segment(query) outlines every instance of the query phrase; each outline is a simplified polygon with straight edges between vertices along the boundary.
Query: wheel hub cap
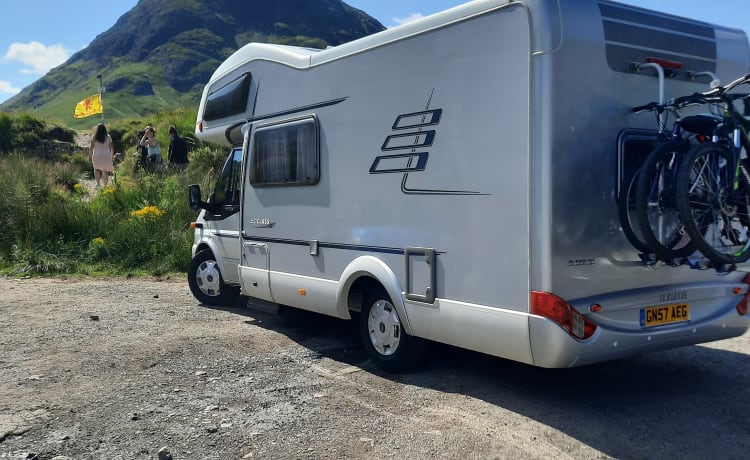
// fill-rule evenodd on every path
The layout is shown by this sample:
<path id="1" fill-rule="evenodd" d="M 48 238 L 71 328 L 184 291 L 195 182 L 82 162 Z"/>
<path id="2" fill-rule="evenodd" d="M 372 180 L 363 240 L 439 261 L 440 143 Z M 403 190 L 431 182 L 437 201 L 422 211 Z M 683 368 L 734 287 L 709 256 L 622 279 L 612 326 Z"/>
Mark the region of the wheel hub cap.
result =
<path id="1" fill-rule="evenodd" d="M 381 354 L 385 356 L 391 355 L 397 351 L 400 342 L 401 334 L 401 327 L 397 312 L 391 303 L 384 300 L 379 300 L 371 308 L 368 319 L 368 328 L 370 340 L 375 349 Z"/>
<path id="2" fill-rule="evenodd" d="M 205 261 L 200 265 L 196 271 L 196 282 L 199 288 L 205 295 L 212 296 L 218 296 L 220 293 L 220 279 L 218 267 L 215 261 Z"/>

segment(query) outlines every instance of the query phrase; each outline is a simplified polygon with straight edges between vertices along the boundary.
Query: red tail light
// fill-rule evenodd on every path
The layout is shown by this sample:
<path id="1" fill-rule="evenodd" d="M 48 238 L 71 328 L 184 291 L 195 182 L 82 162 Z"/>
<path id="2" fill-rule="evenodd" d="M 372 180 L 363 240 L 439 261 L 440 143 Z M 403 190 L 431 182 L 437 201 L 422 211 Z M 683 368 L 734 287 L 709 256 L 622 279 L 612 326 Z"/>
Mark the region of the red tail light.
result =
<path id="1" fill-rule="evenodd" d="M 664 68 L 673 69 L 678 70 L 683 68 L 683 64 L 682 62 L 653 57 L 649 57 L 645 60 L 650 63 L 654 63 L 658 64 Z"/>
<path id="2" fill-rule="evenodd" d="M 588 320 L 564 300 L 550 293 L 538 291 L 531 291 L 531 313 L 537 315 L 550 319 L 559 325 L 564 329 L 572 336 L 578 339 L 588 339 L 593 335 L 597 328 L 596 324 Z"/>
<path id="3" fill-rule="evenodd" d="M 748 306 L 750 295 L 750 287 L 749 287 L 747 292 L 736 306 L 737 311 L 742 317 L 748 313 Z M 742 282 L 750 286 L 750 274 L 745 276 Z"/>

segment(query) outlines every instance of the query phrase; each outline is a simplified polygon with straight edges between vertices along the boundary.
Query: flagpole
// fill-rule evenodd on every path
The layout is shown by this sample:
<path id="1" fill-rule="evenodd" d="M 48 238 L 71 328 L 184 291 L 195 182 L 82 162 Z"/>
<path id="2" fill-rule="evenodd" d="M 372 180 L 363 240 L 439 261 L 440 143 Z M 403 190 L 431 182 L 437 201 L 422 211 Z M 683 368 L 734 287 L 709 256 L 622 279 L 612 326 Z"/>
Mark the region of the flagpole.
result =
<path id="1" fill-rule="evenodd" d="M 104 86 L 103 88 L 102 78 L 102 74 L 98 74 L 97 77 L 99 82 L 99 86 L 98 90 L 99 94 L 99 98 L 102 110 L 101 113 L 101 122 L 103 125 L 104 121 L 103 99 Z"/>

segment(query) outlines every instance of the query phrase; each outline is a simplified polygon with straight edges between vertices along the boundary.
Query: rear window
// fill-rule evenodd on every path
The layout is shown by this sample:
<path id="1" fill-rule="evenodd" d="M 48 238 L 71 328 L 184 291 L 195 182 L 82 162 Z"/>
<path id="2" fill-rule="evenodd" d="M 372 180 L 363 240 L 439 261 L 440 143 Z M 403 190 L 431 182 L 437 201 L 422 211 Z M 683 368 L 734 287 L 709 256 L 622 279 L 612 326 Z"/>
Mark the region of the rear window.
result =
<path id="1" fill-rule="evenodd" d="M 246 110 L 251 77 L 251 73 L 246 73 L 231 82 L 212 92 L 208 95 L 203 115 L 203 119 L 207 121 L 215 120 L 242 113 Z"/>

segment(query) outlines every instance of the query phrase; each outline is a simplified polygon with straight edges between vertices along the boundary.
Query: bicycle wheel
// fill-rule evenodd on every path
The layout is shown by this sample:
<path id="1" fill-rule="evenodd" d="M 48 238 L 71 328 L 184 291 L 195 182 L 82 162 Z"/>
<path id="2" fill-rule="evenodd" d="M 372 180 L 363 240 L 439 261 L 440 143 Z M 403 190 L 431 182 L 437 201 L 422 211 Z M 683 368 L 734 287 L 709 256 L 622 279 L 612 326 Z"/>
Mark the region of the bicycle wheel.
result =
<path id="1" fill-rule="evenodd" d="M 636 210 L 636 186 L 640 174 L 640 170 L 634 173 L 630 180 L 626 182 L 626 186 L 621 192 L 618 201 L 618 209 L 622 230 L 629 242 L 642 253 L 649 253 L 651 252 L 641 235 L 640 228 L 637 221 Z"/>
<path id="2" fill-rule="evenodd" d="M 716 265 L 740 263 L 750 258 L 750 188 L 747 172 L 742 164 L 736 167 L 733 153 L 724 146 L 712 143 L 706 143 L 694 147 L 686 154 L 677 177 L 677 204 L 681 218 L 694 243 L 701 253 Z"/>
<path id="3" fill-rule="evenodd" d="M 683 141 L 672 140 L 660 144 L 649 154 L 642 168 L 636 189 L 636 215 L 643 241 L 658 258 L 665 261 L 687 256 L 694 252 L 695 248 L 680 218 L 675 199 L 675 184 L 680 162 L 690 146 Z"/>

